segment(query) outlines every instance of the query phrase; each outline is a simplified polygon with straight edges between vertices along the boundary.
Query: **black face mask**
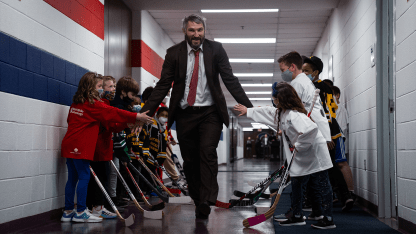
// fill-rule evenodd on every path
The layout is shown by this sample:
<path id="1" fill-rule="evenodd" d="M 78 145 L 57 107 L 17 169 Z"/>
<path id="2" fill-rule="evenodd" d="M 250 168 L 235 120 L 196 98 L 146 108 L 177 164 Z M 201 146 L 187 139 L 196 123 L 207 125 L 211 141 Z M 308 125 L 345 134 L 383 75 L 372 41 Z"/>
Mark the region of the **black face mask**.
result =
<path id="1" fill-rule="evenodd" d="M 275 105 L 274 101 L 272 97 L 271 101 L 273 105 L 273 107 L 277 108 L 276 103 Z"/>
<path id="2" fill-rule="evenodd" d="M 129 105 L 134 101 L 135 100 L 133 100 L 127 96 L 125 97 L 123 97 L 123 101 Z"/>

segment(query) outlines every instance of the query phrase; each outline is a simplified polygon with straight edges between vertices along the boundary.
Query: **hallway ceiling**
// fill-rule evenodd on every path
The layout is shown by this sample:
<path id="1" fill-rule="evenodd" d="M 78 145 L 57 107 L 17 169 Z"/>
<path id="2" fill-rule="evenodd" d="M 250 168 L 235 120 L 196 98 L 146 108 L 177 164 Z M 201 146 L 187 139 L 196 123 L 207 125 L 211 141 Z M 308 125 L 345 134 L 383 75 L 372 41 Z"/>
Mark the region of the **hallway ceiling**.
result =
<path id="1" fill-rule="evenodd" d="M 275 59 L 275 63 L 231 63 L 234 73 L 273 73 L 273 77 L 239 77 L 240 84 L 271 83 L 281 80 L 281 73 L 276 60 L 284 54 L 294 50 L 305 56 L 311 56 L 325 28 L 333 9 L 337 7 L 339 0 L 311 0 L 307 1 L 295 0 L 262 0 L 254 1 L 250 0 L 226 1 L 221 0 L 199 1 L 180 0 L 172 1 L 145 1 L 123 0 L 133 10 L 147 10 L 176 44 L 185 39 L 181 27 L 182 20 L 186 15 L 197 14 L 207 18 L 206 38 L 212 40 L 216 38 L 276 38 L 276 43 L 270 44 L 223 44 L 225 50 L 230 58 Z M 278 8 L 280 12 L 268 13 L 201 13 L 200 9 L 273 9 Z M 223 89 L 229 109 L 237 103 L 224 86 Z M 271 87 L 243 87 L 246 92 L 261 91 L 271 91 Z M 244 127 L 251 127 L 251 120 L 240 116 L 239 123 Z M 270 100 L 252 101 L 254 106 L 272 105 Z M 248 98 L 270 98 L 272 95 L 262 94 L 248 94 Z"/>

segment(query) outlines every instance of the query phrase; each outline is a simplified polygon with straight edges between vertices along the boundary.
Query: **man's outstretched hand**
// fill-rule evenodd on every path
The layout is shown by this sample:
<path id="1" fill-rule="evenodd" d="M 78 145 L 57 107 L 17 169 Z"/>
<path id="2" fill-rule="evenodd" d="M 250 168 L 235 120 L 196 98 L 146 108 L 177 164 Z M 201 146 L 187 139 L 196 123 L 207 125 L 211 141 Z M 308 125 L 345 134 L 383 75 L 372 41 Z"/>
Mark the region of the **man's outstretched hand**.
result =
<path id="1" fill-rule="evenodd" d="M 234 106 L 234 110 L 239 112 L 241 113 L 237 116 L 242 116 L 247 114 L 247 107 L 241 104 L 238 104 Z"/>

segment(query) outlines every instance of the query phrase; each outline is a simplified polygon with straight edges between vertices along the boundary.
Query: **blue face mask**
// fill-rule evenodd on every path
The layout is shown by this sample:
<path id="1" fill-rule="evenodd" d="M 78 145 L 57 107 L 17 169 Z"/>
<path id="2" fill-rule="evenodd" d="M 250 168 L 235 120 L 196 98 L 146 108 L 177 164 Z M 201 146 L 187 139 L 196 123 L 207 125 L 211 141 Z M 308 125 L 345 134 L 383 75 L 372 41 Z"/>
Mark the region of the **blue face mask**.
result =
<path id="1" fill-rule="evenodd" d="M 283 80 L 283 81 L 287 82 L 291 82 L 292 80 L 293 72 L 289 71 L 289 69 L 288 69 L 282 73 L 281 76 Z"/>
<path id="2" fill-rule="evenodd" d="M 99 93 L 99 95 L 103 95 L 101 94 L 105 91 L 102 89 L 97 89 L 97 90 Z"/>
<path id="3" fill-rule="evenodd" d="M 135 105 L 132 107 L 132 111 L 136 113 L 140 113 L 139 112 L 141 109 L 142 108 L 141 105 Z"/>
<path id="4" fill-rule="evenodd" d="M 313 76 L 310 74 L 308 74 L 307 77 L 312 81 L 313 81 L 315 77 L 311 77 Z"/>

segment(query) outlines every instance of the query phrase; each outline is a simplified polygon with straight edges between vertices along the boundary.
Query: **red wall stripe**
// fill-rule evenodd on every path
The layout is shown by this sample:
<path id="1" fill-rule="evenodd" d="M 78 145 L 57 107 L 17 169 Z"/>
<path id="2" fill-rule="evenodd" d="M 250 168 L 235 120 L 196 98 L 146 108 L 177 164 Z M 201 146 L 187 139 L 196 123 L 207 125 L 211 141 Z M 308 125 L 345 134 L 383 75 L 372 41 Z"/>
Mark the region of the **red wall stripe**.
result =
<path id="1" fill-rule="evenodd" d="M 104 41 L 104 5 L 98 0 L 43 0 L 59 11 L 100 38 Z"/>
<path id="2" fill-rule="evenodd" d="M 131 45 L 131 66 L 134 67 L 141 67 L 143 68 L 154 76 L 160 79 L 162 68 L 164 61 L 165 60 L 161 57 L 154 51 L 145 43 L 141 40 L 132 40 Z"/>

